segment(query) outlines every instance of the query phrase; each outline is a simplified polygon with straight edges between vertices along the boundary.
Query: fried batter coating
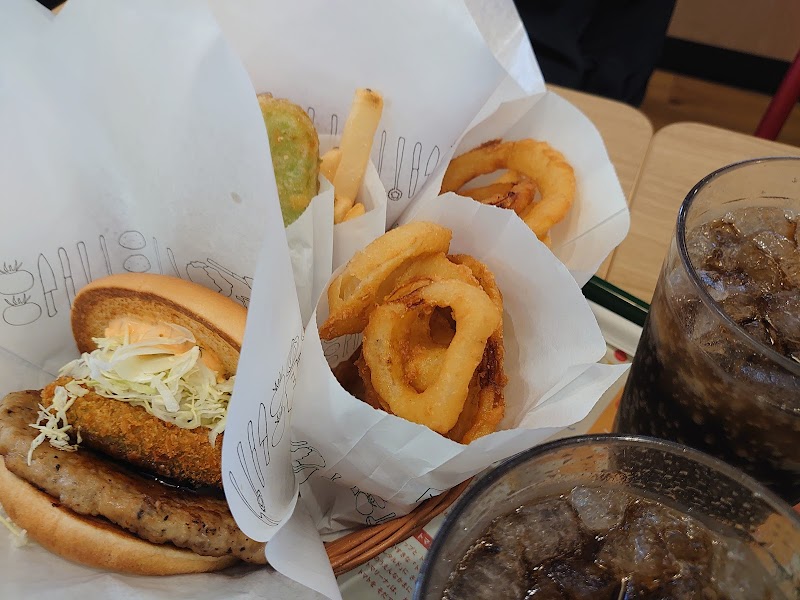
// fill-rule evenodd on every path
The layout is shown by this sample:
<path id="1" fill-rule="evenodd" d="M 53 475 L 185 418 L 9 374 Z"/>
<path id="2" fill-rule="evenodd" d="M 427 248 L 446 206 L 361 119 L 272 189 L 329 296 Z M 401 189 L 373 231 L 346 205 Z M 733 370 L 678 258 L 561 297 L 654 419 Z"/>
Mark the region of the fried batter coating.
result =
<path id="1" fill-rule="evenodd" d="M 268 133 L 274 171 L 284 224 L 286 227 L 299 217 L 319 190 L 319 138 L 312 121 L 303 109 L 287 100 L 274 98 L 269 94 L 259 94 L 258 99 Z"/>
<path id="2" fill-rule="evenodd" d="M 208 428 L 183 429 L 152 416 L 142 408 L 120 401 L 109 399 L 90 391 L 83 396 L 77 398 L 67 412 L 68 421 L 81 436 L 81 444 L 138 467 L 145 471 L 189 485 L 222 488 L 221 471 L 221 455 L 223 434 L 217 437 L 215 445 L 210 445 Z M 62 377 L 42 389 L 42 404 L 46 407 L 52 403 L 56 387 L 66 385 L 72 378 Z"/>
<path id="3" fill-rule="evenodd" d="M 445 435 L 455 441 L 465 444 L 496 431 L 505 414 L 504 388 L 507 382 L 504 370 L 503 320 L 487 340 L 482 359 L 470 381 L 466 400 L 457 422 Z M 433 312 L 410 323 L 408 341 L 392 359 L 402 361 L 405 376 L 416 392 L 422 392 L 434 384 L 440 375 L 445 352 L 452 342 L 456 327 L 450 311 L 436 307 Z M 427 279 L 413 279 L 422 275 L 430 275 L 429 264 L 435 264 L 444 272 L 480 287 L 502 314 L 503 298 L 492 273 L 485 264 L 468 255 L 453 255 L 443 258 L 451 267 L 460 266 L 468 272 L 470 278 L 465 280 L 462 274 L 442 269 L 437 255 L 419 260 L 397 279 L 405 284 L 390 295 L 389 299 L 406 294 L 417 284 L 427 282 Z M 375 389 L 372 383 L 372 374 L 360 347 L 352 356 L 335 367 L 332 372 L 345 390 L 375 408 L 393 414 L 390 406 Z"/>

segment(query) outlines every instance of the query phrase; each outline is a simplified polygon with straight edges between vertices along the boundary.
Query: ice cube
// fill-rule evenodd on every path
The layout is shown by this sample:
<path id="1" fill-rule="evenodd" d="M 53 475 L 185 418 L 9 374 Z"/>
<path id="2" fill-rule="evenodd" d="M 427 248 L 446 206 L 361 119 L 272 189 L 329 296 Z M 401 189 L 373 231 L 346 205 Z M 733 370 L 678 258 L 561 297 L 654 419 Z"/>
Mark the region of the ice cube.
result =
<path id="1" fill-rule="evenodd" d="M 576 560 L 567 560 L 551 563 L 542 569 L 538 580 L 541 587 L 546 589 L 543 580 L 545 578 L 557 583 L 563 596 L 544 595 L 543 590 L 538 592 L 541 596 L 533 594 L 529 597 L 535 599 L 541 598 L 563 597 L 572 600 L 592 600 L 616 597 L 611 595 L 619 586 L 619 579 L 607 570 L 589 562 Z"/>
<path id="2" fill-rule="evenodd" d="M 767 581 L 767 573 L 758 559 L 744 542 L 731 538 L 726 538 L 723 544 L 717 543 L 714 547 L 710 579 L 715 583 L 722 597 L 726 597 L 730 600 L 758 600 L 772 597 L 769 591 L 770 585 Z"/>
<path id="3" fill-rule="evenodd" d="M 789 342 L 793 345 L 800 344 L 800 291 L 781 291 L 767 299 L 765 318 L 772 326 L 782 341 Z"/>
<path id="4" fill-rule="evenodd" d="M 739 233 L 732 225 L 719 220 L 701 225 L 686 234 L 686 244 L 689 260 L 696 270 L 709 269 L 717 270 L 727 263 L 726 248 L 736 247 L 739 243 Z"/>
<path id="5" fill-rule="evenodd" d="M 712 261 L 718 246 L 715 240 L 708 236 L 703 229 L 698 229 L 686 236 L 686 243 L 688 255 L 691 263 L 697 269 L 701 269 L 710 261 Z"/>
<path id="6" fill-rule="evenodd" d="M 640 584 L 650 589 L 654 589 L 680 572 L 680 566 L 669 550 L 666 542 L 662 536 L 665 529 L 675 522 L 674 516 L 668 511 L 656 505 L 641 503 L 635 500 L 624 523 L 609 533 L 597 558 L 597 564 L 620 576 L 636 573 Z"/>
<path id="7" fill-rule="evenodd" d="M 563 593 L 560 585 L 555 581 L 551 579 L 545 574 L 541 574 L 533 581 L 524 598 L 534 600 L 572 600 Z"/>
<path id="8" fill-rule="evenodd" d="M 757 310 L 758 304 L 758 298 L 752 294 L 740 293 L 741 294 L 730 295 L 724 300 L 720 302 L 723 311 L 733 320 L 740 324 L 746 322 L 750 321 L 759 317 Z"/>
<path id="9" fill-rule="evenodd" d="M 752 239 L 755 245 L 763 252 L 769 256 L 779 261 L 783 259 L 787 256 L 793 254 L 795 250 L 795 246 L 794 242 L 779 234 L 773 231 L 762 231 L 754 235 Z"/>
<path id="10" fill-rule="evenodd" d="M 699 340 L 712 332 L 716 332 L 720 328 L 721 322 L 718 316 L 711 312 L 704 306 L 699 306 L 697 311 L 690 318 L 688 328 L 692 339 Z"/>
<path id="11" fill-rule="evenodd" d="M 444 597 L 450 600 L 473 599 L 510 600 L 524 597 L 526 587 L 525 567 L 521 556 L 490 545 L 476 546 L 459 565 L 458 569 L 453 575 Z"/>
<path id="12" fill-rule="evenodd" d="M 520 508 L 516 513 L 497 522 L 490 530 L 491 539 L 501 547 L 521 547 L 525 560 L 533 566 L 560 556 L 573 553 L 583 544 L 582 532 L 577 517 L 569 504 L 563 499 L 554 499 Z"/>
<path id="13" fill-rule="evenodd" d="M 685 517 L 676 522 L 665 527 L 662 534 L 662 538 L 665 542 L 668 550 L 676 560 L 685 562 L 695 568 L 700 567 L 704 568 L 710 565 L 712 557 L 712 542 L 708 530 L 689 518 Z"/>
<path id="14" fill-rule="evenodd" d="M 754 243 L 765 253 L 777 261 L 780 268 L 783 273 L 787 286 L 791 288 L 800 288 L 800 254 L 794 241 L 773 232 L 768 232 L 764 231 L 757 234 L 753 239 Z"/>
<path id="15" fill-rule="evenodd" d="M 800 294 L 800 250 L 795 250 L 794 252 L 786 256 L 780 261 L 779 265 L 784 275 L 786 286 L 794 289 L 795 293 Z"/>
<path id="16" fill-rule="evenodd" d="M 773 346 L 773 338 L 769 330 L 761 320 L 755 320 L 741 325 L 746 332 L 762 344 L 769 346 Z"/>
<path id="17" fill-rule="evenodd" d="M 732 344 L 734 344 L 729 331 L 720 326 L 718 326 L 708 330 L 704 334 L 693 337 L 693 341 L 702 352 L 710 356 L 712 360 L 726 364 L 732 353 Z"/>
<path id="18" fill-rule="evenodd" d="M 593 488 L 580 486 L 573 489 L 570 495 L 570 500 L 582 523 L 588 529 L 595 532 L 605 532 L 619 525 L 623 520 L 629 497 L 625 494 L 611 488 Z"/>
<path id="19" fill-rule="evenodd" d="M 728 295 L 728 291 L 723 283 L 722 277 L 718 272 L 711 270 L 698 270 L 697 274 L 703 284 L 713 299 L 718 302 L 725 299 Z"/>
<path id="20" fill-rule="evenodd" d="M 754 292 L 765 293 L 781 289 L 783 281 L 783 273 L 776 259 L 763 252 L 754 242 L 745 242 L 733 252 L 736 267 L 729 270 L 732 272 L 745 273 L 748 277 L 751 283 L 746 287 Z"/>
<path id="21" fill-rule="evenodd" d="M 778 207 L 747 207 L 728 213 L 722 220 L 734 226 L 741 236 L 750 238 L 762 231 L 771 231 L 790 239 L 794 233 L 794 225 L 791 219 L 792 215 L 786 209 Z"/>

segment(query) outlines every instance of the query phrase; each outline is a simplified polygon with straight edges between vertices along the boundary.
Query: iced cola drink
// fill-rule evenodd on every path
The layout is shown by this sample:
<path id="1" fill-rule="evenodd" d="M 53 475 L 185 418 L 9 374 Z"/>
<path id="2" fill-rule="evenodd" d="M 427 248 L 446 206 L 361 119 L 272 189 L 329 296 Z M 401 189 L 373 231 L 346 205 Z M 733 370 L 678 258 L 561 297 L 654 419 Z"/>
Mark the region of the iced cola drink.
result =
<path id="1" fill-rule="evenodd" d="M 444 600 L 493 600 L 529 598 L 536 600 L 615 600 L 619 598 L 643 600 L 693 600 L 702 598 L 710 600 L 777 600 L 786 598 L 748 546 L 711 529 L 698 520 L 653 500 L 611 488 L 575 486 L 570 492 L 538 500 L 495 519 L 459 562 L 453 572 L 443 595 Z"/>
<path id="2" fill-rule="evenodd" d="M 769 159 L 734 165 L 711 175 L 693 189 L 681 208 L 677 229 L 656 289 L 617 416 L 616 430 L 670 439 L 707 451 L 747 471 L 792 503 L 800 502 L 800 243 L 800 159 Z"/>
<path id="3" fill-rule="evenodd" d="M 457 503 L 437 535 L 424 564 L 414 597 L 418 600 L 495 600 L 526 598 L 538 600 L 699 600 L 800 600 L 800 516 L 774 494 L 738 470 L 707 455 L 667 441 L 635 436 L 600 435 L 567 438 L 532 449 L 506 462 L 477 482 Z"/>

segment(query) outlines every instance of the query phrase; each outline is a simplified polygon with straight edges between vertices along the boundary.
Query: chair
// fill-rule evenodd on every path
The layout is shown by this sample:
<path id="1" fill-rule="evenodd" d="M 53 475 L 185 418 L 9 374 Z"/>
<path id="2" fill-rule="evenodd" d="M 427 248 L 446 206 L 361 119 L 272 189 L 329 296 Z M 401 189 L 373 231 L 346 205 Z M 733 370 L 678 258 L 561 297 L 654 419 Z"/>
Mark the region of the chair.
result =
<path id="1" fill-rule="evenodd" d="M 800 50 L 790 66 L 779 87 L 766 110 L 755 132 L 755 136 L 771 140 L 775 140 L 789 116 L 791 111 L 800 98 Z"/>

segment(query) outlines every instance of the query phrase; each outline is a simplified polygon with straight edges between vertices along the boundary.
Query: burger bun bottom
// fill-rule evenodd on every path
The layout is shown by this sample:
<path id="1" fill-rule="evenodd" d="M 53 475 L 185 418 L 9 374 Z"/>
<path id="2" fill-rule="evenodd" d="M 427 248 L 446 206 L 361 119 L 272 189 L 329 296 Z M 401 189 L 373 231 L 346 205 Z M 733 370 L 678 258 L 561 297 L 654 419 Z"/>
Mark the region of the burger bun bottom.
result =
<path id="1" fill-rule="evenodd" d="M 70 561 L 91 567 L 117 572 L 140 575 L 171 575 L 217 571 L 238 563 L 238 559 L 230 556 L 218 557 L 200 556 L 191 551 L 164 544 L 152 544 L 102 519 L 80 515 L 60 505 L 56 500 L 9 471 L 0 455 L 0 504 L 13 522 L 18 526 L 26 530 L 29 537 L 48 550 Z"/>

